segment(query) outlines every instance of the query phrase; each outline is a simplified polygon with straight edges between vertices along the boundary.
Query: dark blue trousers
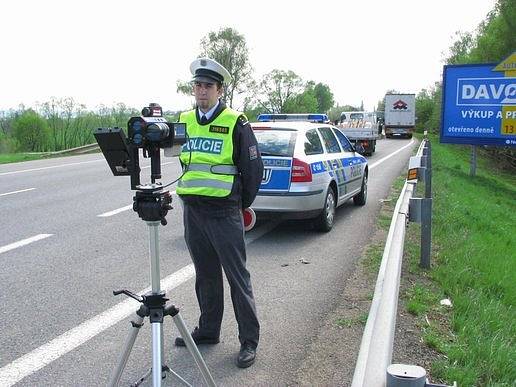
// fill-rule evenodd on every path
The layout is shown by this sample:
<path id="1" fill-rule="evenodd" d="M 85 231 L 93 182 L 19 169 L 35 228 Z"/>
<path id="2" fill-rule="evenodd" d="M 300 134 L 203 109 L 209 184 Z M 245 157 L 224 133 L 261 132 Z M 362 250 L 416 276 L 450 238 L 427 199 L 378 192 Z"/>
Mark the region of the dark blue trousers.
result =
<path id="1" fill-rule="evenodd" d="M 232 303 L 238 327 L 240 344 L 247 342 L 257 347 L 259 339 L 259 326 L 250 278 L 250 274 L 246 268 L 246 254 L 243 225 L 241 214 L 238 208 L 216 209 L 201 208 L 184 202 L 184 217 L 185 239 L 196 270 L 196 279 L 195 288 L 201 314 L 199 320 L 199 332 L 204 335 L 218 337 L 220 333 L 224 307 L 223 282 L 223 269 L 230 286 Z"/>

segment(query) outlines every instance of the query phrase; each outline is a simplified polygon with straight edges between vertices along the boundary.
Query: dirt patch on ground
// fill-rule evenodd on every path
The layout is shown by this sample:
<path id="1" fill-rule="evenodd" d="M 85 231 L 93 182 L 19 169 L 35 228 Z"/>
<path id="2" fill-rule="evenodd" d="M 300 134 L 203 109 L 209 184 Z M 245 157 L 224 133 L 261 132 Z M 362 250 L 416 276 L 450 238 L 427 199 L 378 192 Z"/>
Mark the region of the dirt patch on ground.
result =
<path id="1" fill-rule="evenodd" d="M 313 386 L 350 386 L 351 384 L 365 324 L 374 292 L 377 275 L 377 269 L 371 269 L 371 254 L 381 255 L 386 237 L 386 230 L 378 230 L 364 256 L 356 263 L 354 271 L 346 281 L 346 286 L 338 306 L 326 316 L 325 320 L 321 324 L 320 333 L 312 343 L 305 359 L 301 365 L 292 385 Z M 415 279 L 414 275 L 409 273 L 409 264 L 408 259 L 404 259 L 396 325 L 396 334 L 392 362 L 419 365 L 429 371 L 431 362 L 439 355 L 423 342 L 417 318 L 406 311 L 404 297 L 408 288 L 412 286 Z"/>

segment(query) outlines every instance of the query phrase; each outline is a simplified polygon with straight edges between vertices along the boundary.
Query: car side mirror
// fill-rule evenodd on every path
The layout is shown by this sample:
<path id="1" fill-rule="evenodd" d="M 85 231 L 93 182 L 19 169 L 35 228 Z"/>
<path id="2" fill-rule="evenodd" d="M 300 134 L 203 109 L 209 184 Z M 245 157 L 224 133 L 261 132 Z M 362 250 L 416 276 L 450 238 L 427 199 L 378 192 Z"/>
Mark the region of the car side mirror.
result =
<path id="1" fill-rule="evenodd" d="M 365 150 L 362 144 L 357 142 L 354 147 L 355 148 L 355 152 L 357 152 L 361 154 L 362 154 L 366 151 Z"/>

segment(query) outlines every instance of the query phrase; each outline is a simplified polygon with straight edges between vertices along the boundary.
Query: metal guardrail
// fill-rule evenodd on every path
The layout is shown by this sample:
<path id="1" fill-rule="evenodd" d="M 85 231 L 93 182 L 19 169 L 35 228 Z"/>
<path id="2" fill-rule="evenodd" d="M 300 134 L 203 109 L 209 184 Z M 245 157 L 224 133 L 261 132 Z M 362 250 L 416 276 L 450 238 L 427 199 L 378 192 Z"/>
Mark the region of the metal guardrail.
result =
<path id="1" fill-rule="evenodd" d="M 385 387 L 387 380 L 387 369 L 391 363 L 397 311 L 398 297 L 405 233 L 409 217 L 409 210 L 416 212 L 410 204 L 416 188 L 417 181 L 424 178 L 426 184 L 430 182 L 430 164 L 429 142 L 425 138 L 421 143 L 416 155 L 410 159 L 408 176 L 395 207 L 384 250 L 368 318 L 364 331 L 353 378 L 352 387 Z M 427 186 L 424 192 L 428 192 L 431 200 L 431 187 Z M 430 213 L 423 216 L 431 216 L 431 201 L 430 203 Z M 428 256 L 430 250 L 428 245 Z"/>
<path id="2" fill-rule="evenodd" d="M 99 149 L 100 150 L 98 143 L 92 143 L 94 144 L 90 144 L 74 148 L 58 151 L 53 152 L 49 152 L 50 155 L 79 154 L 86 153 L 95 150 Z"/>

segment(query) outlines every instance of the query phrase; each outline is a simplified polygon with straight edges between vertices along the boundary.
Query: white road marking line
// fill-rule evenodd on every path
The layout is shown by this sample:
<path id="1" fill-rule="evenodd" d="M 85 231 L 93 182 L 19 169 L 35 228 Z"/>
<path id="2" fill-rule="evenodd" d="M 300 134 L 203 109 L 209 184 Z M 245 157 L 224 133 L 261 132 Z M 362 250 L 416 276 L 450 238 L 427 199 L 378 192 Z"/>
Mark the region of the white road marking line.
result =
<path id="1" fill-rule="evenodd" d="M 35 188 L 29 188 L 27 189 L 26 189 L 15 191 L 4 193 L 0 194 L 0 198 L 2 196 L 5 196 L 13 194 L 25 192 L 33 190 L 35 190 Z"/>
<path id="2" fill-rule="evenodd" d="M 174 163 L 173 161 L 169 162 L 165 162 L 160 164 L 162 166 Z M 150 165 L 146 166 L 140 168 L 143 169 L 149 168 L 152 166 Z"/>
<path id="3" fill-rule="evenodd" d="M 9 251 L 29 244 L 46 238 L 51 236 L 54 234 L 38 234 L 38 235 L 7 245 L 0 247 L 0 254 Z"/>
<path id="4" fill-rule="evenodd" d="M 73 163 L 62 164 L 53 166 L 43 167 L 30 169 L 22 170 L 7 172 L 0 173 L 0 176 L 7 175 L 22 173 L 36 171 L 50 169 L 58 168 L 67 166 L 78 165 L 97 162 L 102 161 L 104 161 L 104 159 L 98 159 L 96 160 L 88 161 Z"/>
<path id="5" fill-rule="evenodd" d="M 136 311 L 138 305 L 133 299 L 127 299 L 102 313 L 90 319 L 34 350 L 24 355 L 5 366 L 0 369 L 0 386 L 11 386 L 69 352 L 73 350 L 87 341 L 125 318 Z M 169 291 L 179 286 L 190 279 L 196 274 L 192 263 L 161 280 L 162 290 Z M 147 292 L 152 289 L 149 287 L 139 292 L 140 295 Z"/>
<path id="6" fill-rule="evenodd" d="M 401 148 L 377 161 L 371 165 L 370 164 L 369 169 L 373 169 L 374 168 L 383 162 L 400 152 L 406 148 L 410 146 L 414 143 L 414 142 L 413 138 L 410 143 L 406 145 Z"/>
<path id="7" fill-rule="evenodd" d="M 126 206 L 121 208 L 110 211 L 96 216 L 101 217 L 109 217 L 133 208 L 133 204 Z"/>
<path id="8" fill-rule="evenodd" d="M 78 165 L 97 162 L 101 161 L 105 161 L 105 159 L 96 159 L 98 160 L 87 161 L 74 163 L 70 163 L 52 166 L 51 166 L 21 170 L 16 171 L 4 172 L 0 173 L 0 176 L 7 175 L 22 173 L 29 172 L 38 171 L 42 170 L 58 168 L 67 166 Z M 161 166 L 167 165 L 175 162 L 172 161 L 170 162 L 161 163 Z M 149 168 L 152 166 L 148 165 L 150 166 L 145 166 L 140 169 L 143 169 Z"/>
<path id="9" fill-rule="evenodd" d="M 128 210 L 133 208 L 133 204 L 127 206 L 110 211 L 96 216 L 100 217 L 109 217 L 117 214 Z M 171 191 L 171 194 L 175 194 L 176 193 L 175 189 L 174 191 Z"/>
<path id="10" fill-rule="evenodd" d="M 18 358 L 0 369 L 0 385 L 6 387 L 11 386 L 61 357 L 125 318 L 136 311 L 137 305 L 133 299 L 127 299 L 98 315 L 86 321 L 36 349 Z M 160 280 L 160 288 L 166 292 L 173 290 L 195 276 L 195 270 L 193 264 L 189 264 L 176 272 Z M 258 228 L 253 232 L 253 236 L 245 240 L 247 245 L 260 237 L 277 225 L 280 221 L 273 221 Z M 137 293 L 141 295 L 152 290 L 150 286 Z"/>

